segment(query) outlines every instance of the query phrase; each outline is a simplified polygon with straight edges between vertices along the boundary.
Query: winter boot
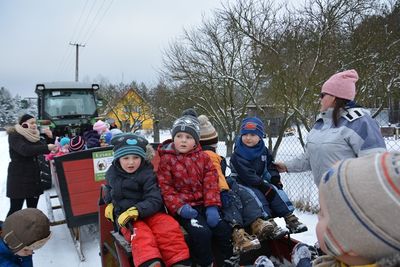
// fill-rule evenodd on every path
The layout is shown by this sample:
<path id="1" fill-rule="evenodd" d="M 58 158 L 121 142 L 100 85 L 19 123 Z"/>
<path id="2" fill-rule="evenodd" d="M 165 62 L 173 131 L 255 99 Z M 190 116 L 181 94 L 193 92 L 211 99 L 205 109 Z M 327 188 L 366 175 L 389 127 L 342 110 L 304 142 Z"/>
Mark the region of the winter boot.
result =
<path id="1" fill-rule="evenodd" d="M 240 254 L 236 254 L 232 255 L 229 259 L 225 259 L 224 262 L 223 267 L 240 267 Z"/>
<path id="2" fill-rule="evenodd" d="M 257 218 L 251 225 L 251 230 L 253 235 L 257 236 L 258 240 L 260 240 L 260 241 L 268 239 L 272 233 L 274 229 L 274 226 L 268 221 L 264 220 L 260 218 Z"/>
<path id="3" fill-rule="evenodd" d="M 252 236 L 247 233 L 243 228 L 235 228 L 233 231 L 232 238 L 233 242 L 234 252 L 235 254 L 239 253 L 244 253 L 248 251 L 258 249 L 261 247 L 260 242 L 257 238 L 256 236 Z"/>
<path id="4" fill-rule="evenodd" d="M 289 229 L 290 233 L 299 233 L 304 232 L 308 230 L 307 226 L 299 221 L 299 220 L 294 214 L 290 214 L 290 215 L 284 217 L 286 223 L 286 227 Z"/>
<path id="5" fill-rule="evenodd" d="M 268 221 L 272 226 L 273 224 L 273 230 L 269 237 L 269 239 L 279 239 L 288 234 L 289 232 L 287 230 L 280 227 L 279 227 L 273 219 L 274 218 L 270 218 Z"/>

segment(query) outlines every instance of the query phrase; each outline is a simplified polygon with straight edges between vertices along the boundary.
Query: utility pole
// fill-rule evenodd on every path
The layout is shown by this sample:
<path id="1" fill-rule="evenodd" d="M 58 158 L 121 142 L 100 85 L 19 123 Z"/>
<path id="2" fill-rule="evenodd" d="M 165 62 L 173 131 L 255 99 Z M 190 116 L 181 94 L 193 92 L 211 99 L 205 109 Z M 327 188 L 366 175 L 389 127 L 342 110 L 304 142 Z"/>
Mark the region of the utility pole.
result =
<path id="1" fill-rule="evenodd" d="M 76 47 L 76 60 L 75 77 L 75 81 L 77 82 L 79 81 L 78 74 L 79 72 L 78 71 L 79 55 L 79 47 L 84 47 L 86 46 L 81 44 L 75 43 L 70 43 L 68 44 L 72 45 Z"/>

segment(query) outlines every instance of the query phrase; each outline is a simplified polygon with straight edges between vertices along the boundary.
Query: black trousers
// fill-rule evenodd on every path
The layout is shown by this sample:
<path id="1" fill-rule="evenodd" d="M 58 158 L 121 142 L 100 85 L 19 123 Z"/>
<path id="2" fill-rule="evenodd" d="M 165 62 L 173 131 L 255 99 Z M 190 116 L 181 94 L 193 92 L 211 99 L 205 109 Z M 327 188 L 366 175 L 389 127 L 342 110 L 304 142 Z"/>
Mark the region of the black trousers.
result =
<path id="1" fill-rule="evenodd" d="M 185 219 L 179 216 L 177 216 L 178 221 L 183 228 L 187 231 L 189 239 L 188 241 L 192 256 L 197 264 L 201 266 L 208 266 L 213 263 L 214 260 L 219 260 L 214 258 L 213 252 L 213 242 L 214 242 L 219 251 L 220 257 L 222 262 L 232 256 L 233 252 L 231 237 L 232 233 L 232 228 L 226 221 L 221 220 L 216 227 L 212 228 L 208 226 L 206 219 L 204 208 L 194 207 L 199 213 L 195 219 Z M 218 266 L 222 266 L 222 264 L 218 264 Z"/>
<path id="2" fill-rule="evenodd" d="M 14 213 L 15 212 L 22 209 L 24 201 L 26 200 L 26 206 L 29 208 L 37 208 L 37 205 L 39 200 L 39 196 L 35 197 L 34 197 L 23 199 L 10 199 L 10 209 L 7 215 L 7 217 Z"/>

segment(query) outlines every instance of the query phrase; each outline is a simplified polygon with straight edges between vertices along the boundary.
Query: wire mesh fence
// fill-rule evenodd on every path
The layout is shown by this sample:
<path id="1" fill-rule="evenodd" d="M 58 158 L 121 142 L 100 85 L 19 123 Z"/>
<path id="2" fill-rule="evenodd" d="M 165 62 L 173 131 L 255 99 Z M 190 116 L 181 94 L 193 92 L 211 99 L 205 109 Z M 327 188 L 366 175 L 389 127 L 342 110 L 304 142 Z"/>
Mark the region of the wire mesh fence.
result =
<path id="1" fill-rule="evenodd" d="M 284 189 L 292 201 L 298 209 L 308 211 L 315 213 L 319 210 L 318 197 L 318 189 L 314 182 L 312 174 L 309 170 L 309 172 L 297 173 L 281 173 L 281 179 L 284 186 Z M 292 135 L 284 137 L 277 154 L 275 161 L 288 161 L 304 152 L 298 137 L 298 135 L 295 131 Z M 386 119 L 378 119 L 381 117 L 377 117 L 376 120 L 380 126 L 382 135 L 384 138 L 386 145 L 388 151 L 400 151 L 400 124 L 393 125 L 388 123 Z M 226 157 L 226 147 L 224 142 L 219 142 L 217 150 L 217 153 Z M 306 138 L 308 132 L 304 130 L 303 137 Z M 275 138 L 271 139 L 274 143 Z"/>

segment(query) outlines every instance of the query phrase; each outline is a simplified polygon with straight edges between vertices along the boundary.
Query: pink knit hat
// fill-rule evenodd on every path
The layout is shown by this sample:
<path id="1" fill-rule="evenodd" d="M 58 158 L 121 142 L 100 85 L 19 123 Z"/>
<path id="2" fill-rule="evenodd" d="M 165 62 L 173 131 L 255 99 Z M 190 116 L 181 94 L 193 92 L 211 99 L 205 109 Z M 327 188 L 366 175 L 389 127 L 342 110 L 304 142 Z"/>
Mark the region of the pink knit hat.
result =
<path id="1" fill-rule="evenodd" d="M 334 74 L 323 84 L 321 92 L 329 94 L 339 98 L 350 100 L 354 100 L 356 92 L 355 91 L 355 84 L 359 78 L 356 70 L 352 69 L 348 70 Z"/>
<path id="2" fill-rule="evenodd" d="M 108 125 L 104 122 L 102 120 L 98 120 L 93 126 L 93 130 L 97 131 L 100 134 L 108 130 Z"/>

